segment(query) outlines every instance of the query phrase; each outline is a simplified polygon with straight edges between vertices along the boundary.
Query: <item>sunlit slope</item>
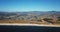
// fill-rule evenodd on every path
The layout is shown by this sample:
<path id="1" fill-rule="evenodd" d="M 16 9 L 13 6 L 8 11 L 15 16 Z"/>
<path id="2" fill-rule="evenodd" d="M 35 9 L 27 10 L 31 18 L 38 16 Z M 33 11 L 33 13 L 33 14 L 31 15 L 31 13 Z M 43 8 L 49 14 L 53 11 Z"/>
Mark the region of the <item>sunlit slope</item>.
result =
<path id="1" fill-rule="evenodd" d="M 43 12 L 39 11 L 35 11 L 31 12 L 0 12 L 0 23 L 22 23 L 35 24 L 60 24 L 60 12 L 54 11 Z"/>

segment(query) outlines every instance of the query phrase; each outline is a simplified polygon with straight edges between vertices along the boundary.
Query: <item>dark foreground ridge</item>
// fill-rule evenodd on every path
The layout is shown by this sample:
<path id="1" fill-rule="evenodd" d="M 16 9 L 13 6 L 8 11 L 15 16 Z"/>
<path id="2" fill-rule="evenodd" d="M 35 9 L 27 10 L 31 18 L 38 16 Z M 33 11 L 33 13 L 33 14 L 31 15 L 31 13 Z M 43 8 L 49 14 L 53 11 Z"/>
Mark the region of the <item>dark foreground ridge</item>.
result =
<path id="1" fill-rule="evenodd" d="M 1 25 L 0 26 L 0 32 L 60 32 L 60 27 L 50 27 L 38 26 L 7 26 L 3 25 L 5 26 Z"/>

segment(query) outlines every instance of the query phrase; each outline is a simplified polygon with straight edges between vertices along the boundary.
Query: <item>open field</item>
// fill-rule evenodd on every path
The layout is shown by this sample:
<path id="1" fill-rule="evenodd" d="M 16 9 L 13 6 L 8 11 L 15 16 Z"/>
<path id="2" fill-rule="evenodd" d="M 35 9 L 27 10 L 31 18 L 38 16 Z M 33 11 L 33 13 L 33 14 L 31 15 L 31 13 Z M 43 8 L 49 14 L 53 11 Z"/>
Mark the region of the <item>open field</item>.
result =
<path id="1" fill-rule="evenodd" d="M 60 24 L 54 23 L 56 24 L 52 24 L 47 22 L 41 21 L 43 22 L 39 21 L 31 21 L 19 20 L 0 20 L 0 24 L 3 23 L 4 24 L 8 24 L 6 25 L 10 24 L 14 25 L 12 24 L 33 24 L 44 25 L 58 25 L 59 27 Z"/>
<path id="2" fill-rule="evenodd" d="M 26 24 L 48 24 L 44 22 L 38 22 L 40 21 L 36 22 L 38 21 L 30 21 L 18 20 L 0 20 L 0 23 L 17 23 L 21 24 L 19 23 Z"/>

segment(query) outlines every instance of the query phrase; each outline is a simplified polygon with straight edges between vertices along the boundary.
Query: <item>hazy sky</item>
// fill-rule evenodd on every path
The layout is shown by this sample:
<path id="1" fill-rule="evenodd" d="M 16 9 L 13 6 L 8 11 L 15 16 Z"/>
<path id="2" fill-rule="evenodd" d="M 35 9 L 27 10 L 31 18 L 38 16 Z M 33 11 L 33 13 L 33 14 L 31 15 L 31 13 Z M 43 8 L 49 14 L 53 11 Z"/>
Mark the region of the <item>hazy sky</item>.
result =
<path id="1" fill-rule="evenodd" d="M 53 10 L 60 11 L 60 0 L 0 0 L 0 11 L 11 11 L 9 12 L 13 11 L 11 12 L 16 11 L 14 12 L 19 11 L 52 11 Z"/>

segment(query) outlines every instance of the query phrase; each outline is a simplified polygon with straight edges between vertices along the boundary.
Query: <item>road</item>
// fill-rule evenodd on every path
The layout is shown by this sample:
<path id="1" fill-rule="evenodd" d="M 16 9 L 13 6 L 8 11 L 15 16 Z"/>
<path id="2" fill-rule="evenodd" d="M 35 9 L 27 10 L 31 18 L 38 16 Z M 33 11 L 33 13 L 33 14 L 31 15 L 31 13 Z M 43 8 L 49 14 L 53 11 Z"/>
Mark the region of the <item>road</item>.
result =
<path id="1" fill-rule="evenodd" d="M 54 25 L 50 24 L 52 25 L 40 24 L 24 24 L 12 23 L 0 23 L 0 25 L 9 25 L 16 26 L 14 25 L 19 26 L 42 26 L 53 27 L 60 27 L 60 25 Z"/>

